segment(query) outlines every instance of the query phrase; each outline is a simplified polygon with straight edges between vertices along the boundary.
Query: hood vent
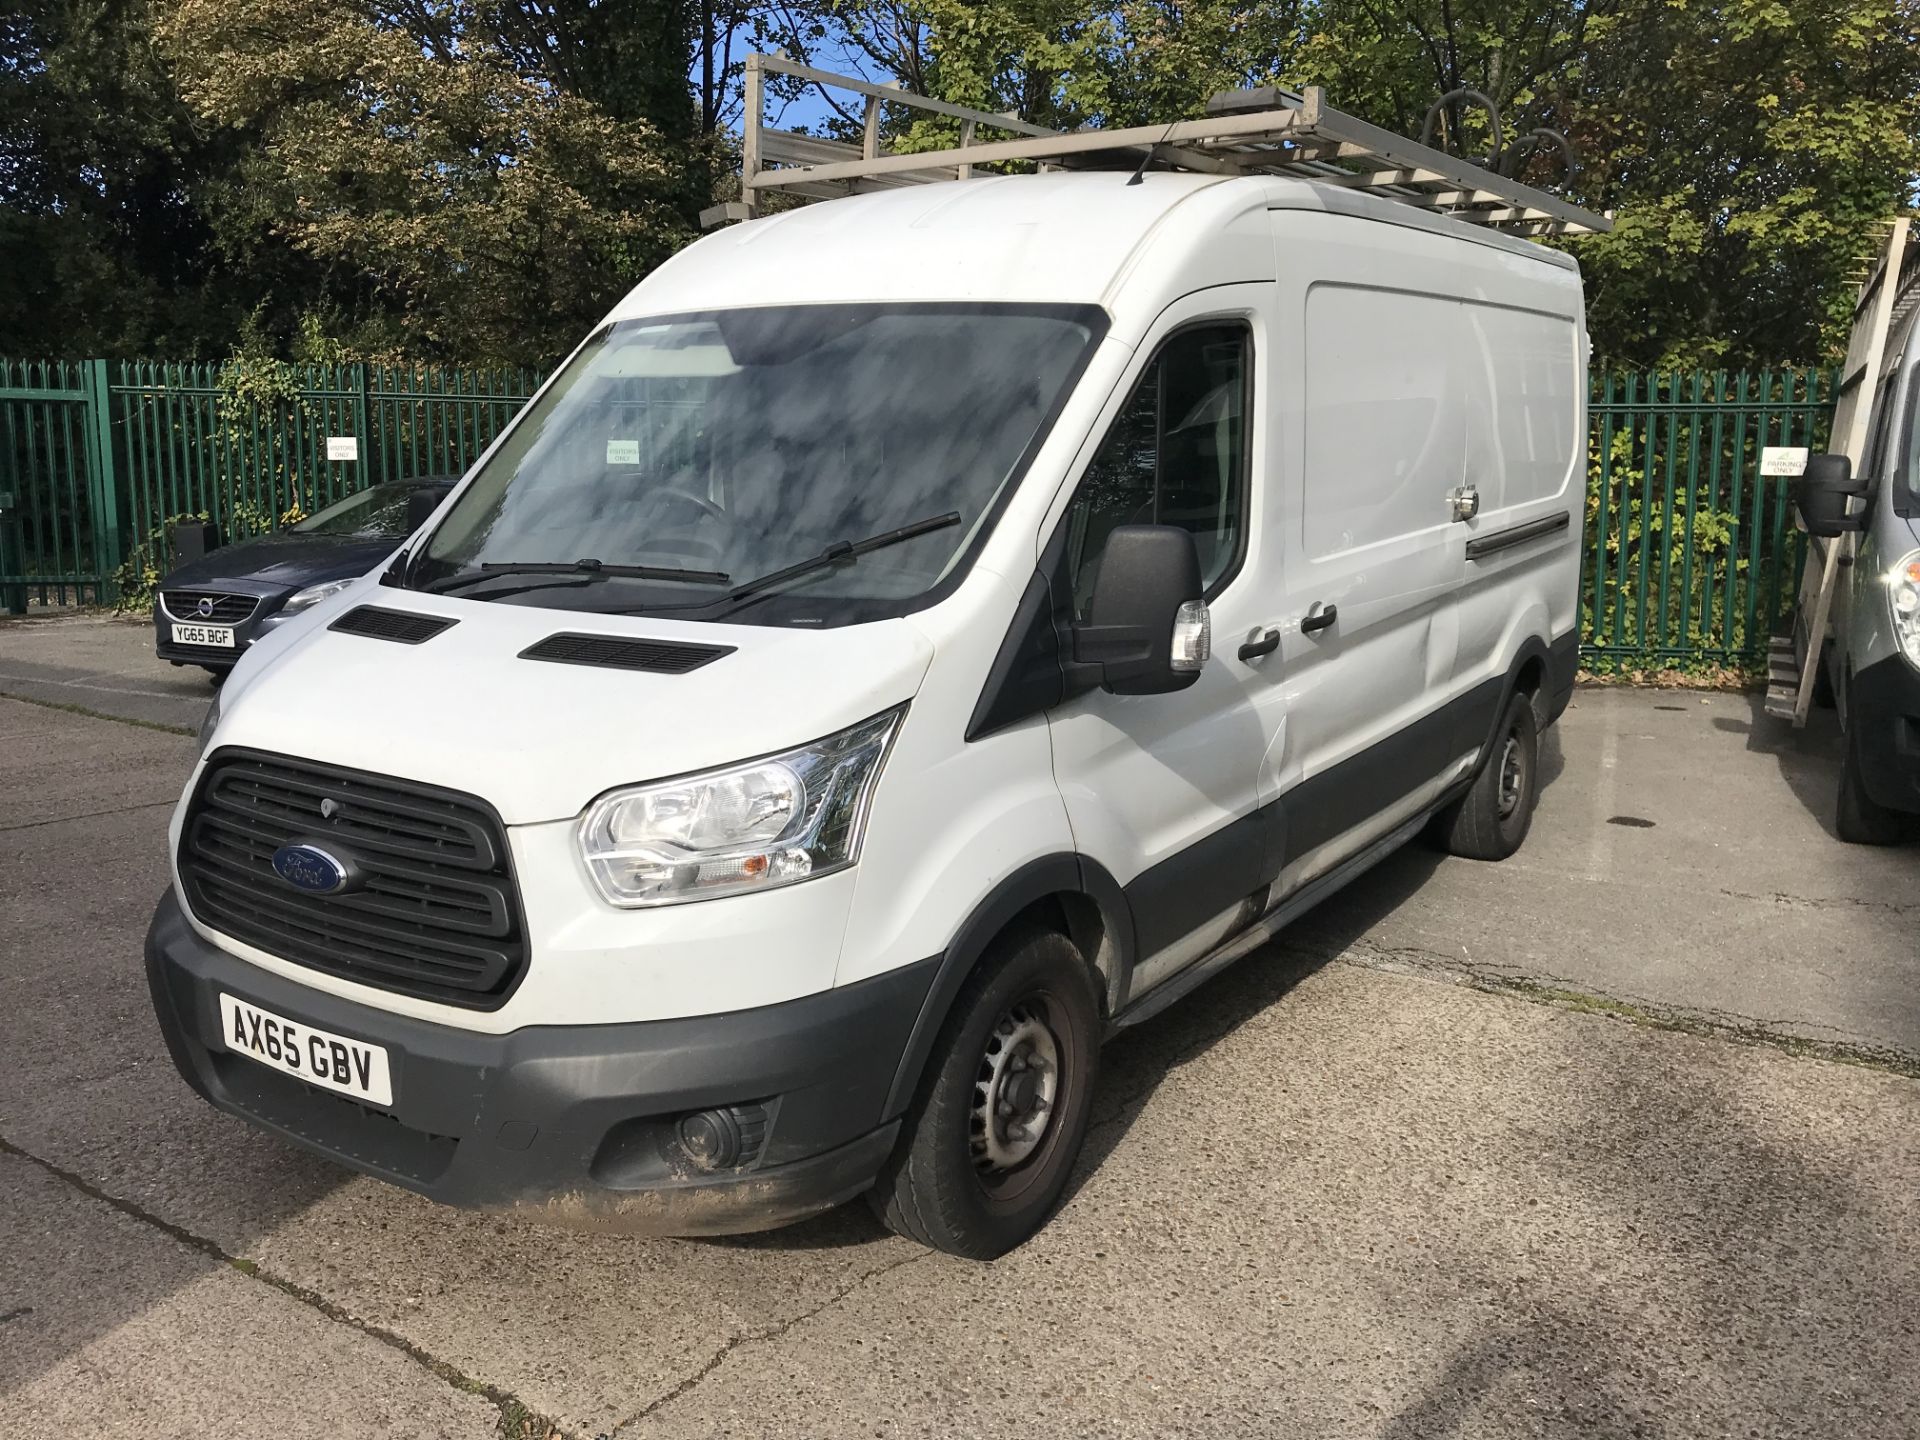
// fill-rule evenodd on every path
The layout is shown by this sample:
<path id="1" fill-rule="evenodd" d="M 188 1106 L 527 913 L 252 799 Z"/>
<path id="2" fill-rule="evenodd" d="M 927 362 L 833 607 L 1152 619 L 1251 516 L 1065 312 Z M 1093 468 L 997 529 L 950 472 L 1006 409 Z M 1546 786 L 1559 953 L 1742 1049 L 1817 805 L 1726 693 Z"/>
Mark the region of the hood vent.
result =
<path id="1" fill-rule="evenodd" d="M 348 612 L 331 623 L 329 630 L 410 645 L 420 644 L 456 624 L 457 620 L 368 605 L 363 605 Z"/>
<path id="2" fill-rule="evenodd" d="M 677 675 L 688 673 L 732 653 L 735 647 L 561 632 L 551 636 L 521 652 L 520 658 L 561 663 Z"/>

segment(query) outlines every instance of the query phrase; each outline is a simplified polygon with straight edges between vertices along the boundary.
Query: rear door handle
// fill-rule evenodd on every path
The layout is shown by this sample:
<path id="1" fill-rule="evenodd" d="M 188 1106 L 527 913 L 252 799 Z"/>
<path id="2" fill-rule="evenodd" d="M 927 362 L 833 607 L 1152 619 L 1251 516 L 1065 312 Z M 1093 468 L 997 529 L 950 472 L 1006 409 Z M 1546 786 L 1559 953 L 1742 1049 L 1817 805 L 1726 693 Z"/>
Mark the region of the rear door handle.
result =
<path id="1" fill-rule="evenodd" d="M 1331 603 L 1315 602 L 1307 614 L 1300 622 L 1300 629 L 1303 634 L 1310 634 L 1330 627 L 1336 623 L 1338 616 L 1338 605 Z"/>
<path id="2" fill-rule="evenodd" d="M 1240 661 L 1250 661 L 1270 654 L 1278 648 L 1280 641 L 1280 631 L 1276 628 L 1261 630 L 1257 628 L 1249 634 L 1246 641 L 1239 647 L 1238 654 Z"/>

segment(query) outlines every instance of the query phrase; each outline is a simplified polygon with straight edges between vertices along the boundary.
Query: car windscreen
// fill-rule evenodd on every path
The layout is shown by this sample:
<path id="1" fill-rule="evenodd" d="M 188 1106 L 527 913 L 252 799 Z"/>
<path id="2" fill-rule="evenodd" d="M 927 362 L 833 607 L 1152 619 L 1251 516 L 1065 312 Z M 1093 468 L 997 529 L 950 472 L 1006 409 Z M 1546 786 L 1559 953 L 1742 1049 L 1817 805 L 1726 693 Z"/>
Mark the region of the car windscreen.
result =
<path id="1" fill-rule="evenodd" d="M 344 498 L 291 527 L 295 532 L 343 537 L 387 538 L 402 539 L 412 532 L 407 520 L 411 493 L 422 487 L 417 481 L 380 482 Z"/>
<path id="2" fill-rule="evenodd" d="M 409 575 L 414 585 L 577 608 L 816 625 L 906 612 L 957 578 L 1104 330 L 1103 312 L 1087 306 L 838 305 L 754 308 L 621 322 L 594 336 L 521 418 L 444 516 Z M 526 572 L 585 562 L 592 574 L 533 580 Z M 831 547 L 851 547 L 836 563 L 807 567 Z"/>

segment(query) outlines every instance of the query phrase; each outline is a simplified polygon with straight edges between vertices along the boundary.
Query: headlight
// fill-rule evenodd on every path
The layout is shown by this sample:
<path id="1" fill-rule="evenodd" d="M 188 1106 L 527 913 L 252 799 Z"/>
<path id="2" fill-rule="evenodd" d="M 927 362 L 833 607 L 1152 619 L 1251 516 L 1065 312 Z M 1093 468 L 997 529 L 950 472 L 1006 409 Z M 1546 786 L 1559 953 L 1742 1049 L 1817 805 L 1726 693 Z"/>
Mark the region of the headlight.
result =
<path id="1" fill-rule="evenodd" d="M 196 762 L 205 755 L 210 745 L 220 717 L 221 701 L 221 694 L 217 690 L 197 733 Z"/>
<path id="2" fill-rule="evenodd" d="M 359 576 L 345 579 L 323 582 L 303 588 L 291 596 L 281 608 L 280 614 L 284 616 L 302 611 L 344 590 L 354 583 Z"/>
<path id="3" fill-rule="evenodd" d="M 801 748 L 722 769 L 613 792 L 594 802 L 580 823 L 579 844 L 595 885 L 610 904 L 629 909 L 782 886 L 847 868 L 857 862 L 873 789 L 904 711 L 903 707 Z"/>
<path id="4" fill-rule="evenodd" d="M 1905 555 L 1886 576 L 1895 637 L 1906 659 L 1916 667 L 1920 667 L 1920 550 Z"/>

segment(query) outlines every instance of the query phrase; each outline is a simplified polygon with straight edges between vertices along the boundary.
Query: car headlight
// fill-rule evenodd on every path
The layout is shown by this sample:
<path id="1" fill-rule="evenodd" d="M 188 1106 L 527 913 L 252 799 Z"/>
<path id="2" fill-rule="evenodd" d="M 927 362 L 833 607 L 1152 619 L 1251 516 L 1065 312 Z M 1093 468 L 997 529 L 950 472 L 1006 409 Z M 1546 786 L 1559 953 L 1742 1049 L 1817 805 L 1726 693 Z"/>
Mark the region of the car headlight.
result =
<path id="1" fill-rule="evenodd" d="M 843 869 L 858 861 L 872 791 L 904 712 L 902 707 L 800 748 L 721 769 L 612 792 L 593 803 L 579 824 L 579 845 L 594 883 L 607 902 L 623 908 L 654 906 L 786 885 Z"/>
<path id="2" fill-rule="evenodd" d="M 1915 551 L 1902 558 L 1887 574 L 1887 587 L 1895 637 L 1905 658 L 1916 667 L 1920 667 L 1920 551 Z"/>
<path id="3" fill-rule="evenodd" d="M 221 692 L 216 691 L 197 733 L 196 762 L 205 755 L 209 748 L 220 718 L 221 702 Z"/>
<path id="4" fill-rule="evenodd" d="M 284 616 L 305 610 L 341 592 L 353 584 L 359 577 L 322 582 L 308 586 L 294 593 L 283 605 L 280 612 Z"/>

